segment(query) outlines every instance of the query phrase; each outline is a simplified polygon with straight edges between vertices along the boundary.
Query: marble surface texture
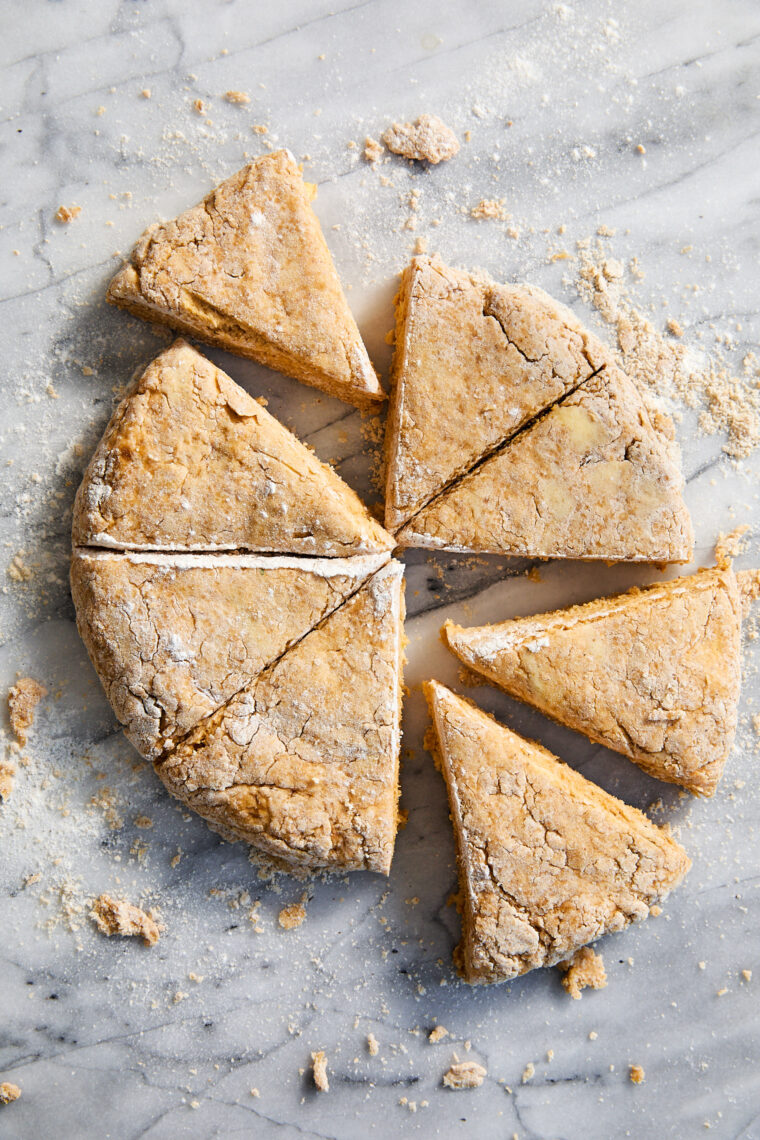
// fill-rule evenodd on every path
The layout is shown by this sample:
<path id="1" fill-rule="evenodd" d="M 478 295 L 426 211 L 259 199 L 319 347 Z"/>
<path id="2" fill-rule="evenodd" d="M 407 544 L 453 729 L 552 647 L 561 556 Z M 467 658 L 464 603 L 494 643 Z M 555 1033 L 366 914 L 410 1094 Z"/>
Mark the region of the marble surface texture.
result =
<path id="1" fill-rule="evenodd" d="M 535 582 L 515 562 L 408 554 L 408 694 L 404 715 L 403 806 L 408 812 L 389 881 L 368 874 L 317 883 L 261 882 L 242 847 L 225 844 L 174 804 L 119 732 L 76 632 L 67 582 L 70 510 L 76 484 L 121 387 L 167 340 L 159 331 L 105 305 L 104 285 L 145 225 L 195 203 L 214 183 L 272 144 L 290 146 L 320 189 L 316 207 L 371 356 L 386 376 L 395 279 L 420 235 L 449 262 L 543 285 L 600 328 L 573 288 L 574 261 L 549 261 L 561 223 L 565 248 L 608 225 L 611 255 L 642 264 L 636 296 L 658 325 L 675 315 L 695 349 L 726 335 L 737 363 L 758 339 L 760 8 L 755 0 L 577 0 L 475 0 L 293 0 L 275 5 L 234 0 L 2 1 L 2 323 L 0 690 L 29 673 L 49 687 L 9 802 L 0 807 L 0 1078 L 22 1086 L 22 1098 L 0 1111 L 2 1140 L 217 1137 L 456 1137 L 579 1140 L 760 1137 L 760 798 L 752 718 L 760 709 L 753 641 L 747 638 L 739 740 L 715 799 L 699 803 L 484 686 L 472 692 L 479 702 L 613 792 L 671 823 L 694 859 L 691 874 L 657 919 L 601 942 L 609 987 L 571 1002 L 552 969 L 500 987 L 468 989 L 451 972 L 451 950 L 458 937 L 453 846 L 442 783 L 422 742 L 427 720 L 419 683 L 430 675 L 457 686 L 457 668 L 437 638 L 445 616 L 471 623 L 542 610 L 659 578 L 655 568 L 547 563 Z M 212 357 L 373 501 L 373 450 L 356 411 L 243 360 L 213 351 Z M 724 437 L 699 435 L 696 410 L 686 410 L 677 424 L 697 536 L 695 564 L 709 564 L 718 532 L 758 522 L 758 454 L 733 465 L 722 451 Z M 429 171 L 394 159 L 373 170 L 359 156 L 366 135 L 424 111 L 438 113 L 467 141 L 456 160 Z M 161 908 L 166 932 L 154 949 L 96 934 L 86 916 L 86 899 L 104 890 Z M 479 1090 L 454 1093 L 440 1086 L 453 1052 L 485 1064 L 489 1076 Z M 512 222 L 474 221 L 467 213 L 481 198 L 503 198 Z M 328 1056 L 330 1093 L 316 1094 L 307 1067 L 316 1048 Z M 283 931 L 276 916 L 306 892 L 306 922 Z M 739 566 L 760 564 L 760 547 L 752 531 Z M 69 225 L 53 220 L 59 205 L 82 207 Z M 440 1045 L 426 1039 L 437 1022 L 450 1032 Z M 225 102 L 228 90 L 248 92 L 250 104 Z M 643 1085 L 628 1080 L 631 1063 L 645 1067 Z"/>

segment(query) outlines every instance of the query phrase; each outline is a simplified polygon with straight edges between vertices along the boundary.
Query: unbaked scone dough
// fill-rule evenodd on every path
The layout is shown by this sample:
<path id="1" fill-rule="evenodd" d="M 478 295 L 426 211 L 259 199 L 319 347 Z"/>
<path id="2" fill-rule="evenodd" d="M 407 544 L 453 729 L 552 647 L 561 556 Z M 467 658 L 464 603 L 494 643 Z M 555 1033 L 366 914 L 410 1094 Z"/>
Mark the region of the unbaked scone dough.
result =
<path id="1" fill-rule="evenodd" d="M 403 612 L 403 566 L 393 560 L 368 579 L 354 595 L 182 741 L 155 769 L 169 790 L 229 838 L 243 839 L 284 866 L 334 870 L 368 869 L 388 874 L 397 826 L 398 766 L 400 734 Z"/>
<path id="2" fill-rule="evenodd" d="M 565 609 L 481 627 L 463 628 L 447 621 L 442 632 L 445 643 L 469 667 L 512 695 L 596 741 L 629 757 L 652 776 L 681 785 L 698 794 L 712 796 L 735 738 L 741 678 L 740 641 L 741 601 L 734 572 L 729 568 L 708 570 L 651 587 Z"/>
<path id="3" fill-rule="evenodd" d="M 682 497 L 683 482 L 674 441 L 650 415 L 635 384 L 612 364 L 583 382 L 522 432 L 423 508 L 396 536 L 399 545 L 517 556 L 574 559 L 661 562 L 688 562 L 693 548 L 692 522 Z"/>
<path id="4" fill-rule="evenodd" d="M 581 946 L 643 918 L 684 876 L 691 863 L 681 846 L 637 810 L 612 797 L 539 746 L 524 739 L 433 680 L 424 686 L 434 722 L 434 747 L 446 781 L 456 838 L 461 890 L 462 940 L 455 955 L 462 975 L 470 983 L 502 982 L 540 966 L 551 966 L 572 956 Z"/>
<path id="5" fill-rule="evenodd" d="M 74 504 L 73 544 L 142 550 L 240 550 L 339 557 L 390 550 L 395 541 L 370 515 L 356 494 L 259 403 L 186 342 L 179 340 L 153 360 L 115 411 L 87 469 Z"/>
<path id="6" fill-rule="evenodd" d="M 113 708 L 129 739 L 144 756 L 155 759 L 233 696 L 358 589 L 363 582 L 389 559 L 386 553 L 343 559 L 311 559 L 280 556 L 124 553 L 75 549 L 71 569 L 71 583 L 79 631 Z"/>
<path id="7" fill-rule="evenodd" d="M 256 159 L 215 188 L 201 203 L 169 222 L 152 226 L 141 238 L 128 262 L 111 281 L 106 299 L 130 312 L 252 359 L 358 406 L 376 407 L 385 397 L 350 311 L 317 218 L 310 205 L 316 187 L 306 184 L 290 151 L 280 150 Z"/>
<path id="8" fill-rule="evenodd" d="M 436 257 L 417 257 L 405 271 L 397 303 L 396 347 L 386 446 L 386 526 L 396 534 L 400 546 L 528 556 L 653 561 L 688 561 L 692 547 L 691 523 L 682 496 L 683 479 L 671 420 L 648 404 L 636 385 L 620 371 L 609 349 L 565 308 L 536 287 L 498 285 L 486 278 L 448 268 Z"/>

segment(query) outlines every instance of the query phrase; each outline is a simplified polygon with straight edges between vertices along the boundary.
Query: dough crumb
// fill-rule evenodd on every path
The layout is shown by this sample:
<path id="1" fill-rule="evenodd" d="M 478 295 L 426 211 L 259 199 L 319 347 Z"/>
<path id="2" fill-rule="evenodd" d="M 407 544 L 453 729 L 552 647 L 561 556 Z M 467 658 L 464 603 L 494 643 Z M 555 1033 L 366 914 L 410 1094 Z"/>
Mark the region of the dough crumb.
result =
<path id="1" fill-rule="evenodd" d="M 746 550 L 747 543 L 742 541 L 743 536 L 750 530 L 749 524 L 741 524 L 732 531 L 727 533 L 720 532 L 715 547 L 715 559 L 718 566 L 722 569 L 728 569 L 733 558 L 738 556 Z"/>
<path id="2" fill-rule="evenodd" d="M 376 1056 L 379 1051 L 379 1042 L 373 1033 L 369 1033 L 367 1037 L 367 1045 L 368 1051 L 371 1056 Z"/>
<path id="3" fill-rule="evenodd" d="M 417 161 L 425 161 L 434 164 L 449 160 L 457 154 L 460 148 L 459 143 L 453 131 L 436 116 L 423 114 L 413 123 L 395 123 L 382 134 L 381 140 L 389 150 L 406 158 Z"/>
<path id="4" fill-rule="evenodd" d="M 504 207 L 505 199 L 482 199 L 478 204 L 471 208 L 470 215 L 474 220 L 485 220 L 489 219 L 502 220 L 507 220 L 509 216 Z"/>
<path id="5" fill-rule="evenodd" d="M 384 153 L 384 148 L 381 142 L 369 136 L 365 138 L 363 154 L 366 161 L 373 164 L 379 161 L 382 157 Z"/>
<path id="6" fill-rule="evenodd" d="M 154 912 L 148 913 L 124 900 L 117 900 L 106 894 L 101 894 L 94 902 L 91 912 L 91 916 L 99 931 L 107 936 L 118 935 L 127 937 L 140 936 L 147 946 L 153 946 L 158 941 L 162 928 L 156 921 Z"/>
<path id="7" fill-rule="evenodd" d="M 667 331 L 673 336 L 678 337 L 682 337 L 684 333 L 684 330 L 680 323 L 674 318 L 669 318 L 666 324 Z"/>
<path id="8" fill-rule="evenodd" d="M 14 765 L 9 759 L 0 759 L 0 800 L 6 801 L 10 798 L 13 787 L 13 782 L 16 770 Z"/>
<path id="9" fill-rule="evenodd" d="M 570 997 L 576 1000 L 581 998 L 581 991 L 585 988 L 600 989 L 606 987 L 607 979 L 602 956 L 596 954 L 591 947 L 583 947 L 574 954 L 573 958 L 559 964 L 559 968 L 565 972 L 561 983 Z"/>
<path id="10" fill-rule="evenodd" d="M 306 910 L 303 903 L 298 903 L 287 906 L 280 910 L 278 920 L 280 927 L 287 930 L 293 929 L 298 927 L 305 921 L 306 915 Z"/>
<path id="11" fill-rule="evenodd" d="M 752 977 L 752 969 L 743 969 L 741 972 L 742 977 L 746 982 L 750 982 Z"/>
<path id="12" fill-rule="evenodd" d="M 61 204 L 55 214 L 55 219 L 62 224 L 67 224 L 79 216 L 81 212 L 81 207 L 77 205 L 69 207 Z"/>
<path id="13" fill-rule="evenodd" d="M 224 97 L 227 102 L 236 105 L 245 105 L 251 102 L 250 96 L 246 92 L 235 90 L 230 90 L 226 92 Z"/>
<path id="14" fill-rule="evenodd" d="M 437 1025 L 430 1033 L 428 1037 L 428 1041 L 434 1044 L 439 1042 L 448 1035 L 448 1031 L 443 1025 Z"/>
<path id="15" fill-rule="evenodd" d="M 25 677 L 16 682 L 10 689 L 8 695 L 8 704 L 11 728 L 17 740 L 23 747 L 27 742 L 27 732 L 33 726 L 36 707 L 47 694 L 47 689 L 31 677 Z"/>
<path id="16" fill-rule="evenodd" d="M 9 1082 L 2 1082 L 0 1085 L 0 1104 L 8 1104 L 18 1099 L 21 1095 L 21 1089 L 13 1083 Z"/>
<path id="17" fill-rule="evenodd" d="M 637 1084 L 641 1084 L 645 1078 L 645 1072 L 642 1066 L 638 1065 L 631 1065 L 629 1069 L 629 1078 L 632 1083 Z"/>
<path id="18" fill-rule="evenodd" d="M 327 1061 L 326 1054 L 320 1050 L 311 1054 L 313 1069 L 313 1078 L 314 1084 L 318 1091 L 323 1092 L 329 1091 L 329 1082 L 327 1074 Z"/>
<path id="19" fill-rule="evenodd" d="M 443 1086 L 456 1090 L 480 1087 L 487 1075 L 487 1070 L 479 1064 L 473 1061 L 453 1063 L 443 1077 Z"/>
<path id="20" fill-rule="evenodd" d="M 259 1098 L 260 1097 L 260 1093 L 258 1089 L 259 1088 L 254 1087 L 250 1089 L 250 1095 L 255 1098 Z"/>
<path id="21" fill-rule="evenodd" d="M 526 1066 L 522 1074 L 521 1080 L 523 1084 L 528 1082 L 535 1076 L 535 1066 L 533 1062 L 529 1062 Z"/>

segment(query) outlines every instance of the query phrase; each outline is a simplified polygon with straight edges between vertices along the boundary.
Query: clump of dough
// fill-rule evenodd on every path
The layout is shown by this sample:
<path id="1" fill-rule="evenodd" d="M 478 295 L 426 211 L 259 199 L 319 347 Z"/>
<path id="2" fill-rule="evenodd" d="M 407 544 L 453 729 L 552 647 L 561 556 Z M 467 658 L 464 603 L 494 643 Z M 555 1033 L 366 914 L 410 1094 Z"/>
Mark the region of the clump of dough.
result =
<path id="1" fill-rule="evenodd" d="M 368 135 L 365 139 L 363 154 L 366 161 L 373 164 L 377 162 L 383 157 L 384 149 L 382 143 Z"/>
<path id="2" fill-rule="evenodd" d="M 382 134 L 381 139 L 385 146 L 394 153 L 415 161 L 426 161 L 434 165 L 450 159 L 458 153 L 460 145 L 453 131 L 436 116 L 423 114 L 413 123 L 394 123 Z"/>
<path id="3" fill-rule="evenodd" d="M 124 900 L 117 900 L 106 894 L 101 894 L 94 902 L 90 914 L 99 931 L 107 936 L 118 935 L 128 937 L 141 936 L 146 945 L 152 946 L 158 941 L 162 927 L 157 923 L 154 912 L 148 913 Z"/>
<path id="4" fill-rule="evenodd" d="M 637 1084 L 643 1083 L 645 1076 L 645 1072 L 642 1066 L 638 1065 L 631 1065 L 629 1071 L 629 1078 L 632 1083 Z"/>
<path id="5" fill-rule="evenodd" d="M 280 927 L 287 930 L 293 929 L 301 925 L 304 921 L 306 917 L 306 911 L 305 906 L 301 903 L 297 903 L 282 908 L 279 913 L 278 920 Z"/>
<path id="6" fill-rule="evenodd" d="M 579 949 L 572 958 L 559 964 L 559 969 L 563 971 L 562 985 L 571 998 L 578 1000 L 581 996 L 581 991 L 585 988 L 600 989 L 607 986 L 607 978 L 602 957 L 594 952 L 590 947 L 586 946 Z"/>
<path id="7" fill-rule="evenodd" d="M 31 677 L 25 677 L 18 680 L 16 684 L 10 688 L 8 695 L 8 704 L 11 728 L 17 740 L 22 746 L 26 744 L 28 731 L 33 725 L 36 708 L 42 698 L 47 695 L 47 689 L 41 684 Z"/>
<path id="8" fill-rule="evenodd" d="M 456 1090 L 480 1087 L 487 1074 L 487 1070 L 477 1062 L 471 1061 L 453 1063 L 443 1077 L 443 1086 Z"/>
<path id="9" fill-rule="evenodd" d="M 16 1085 L 10 1082 L 2 1082 L 0 1085 L 0 1104 L 8 1104 L 18 1099 L 21 1094 L 21 1089 Z"/>
<path id="10" fill-rule="evenodd" d="M 313 1070 L 313 1078 L 316 1089 L 321 1092 L 325 1092 L 329 1091 L 329 1082 L 327 1074 L 327 1061 L 326 1054 L 320 1050 L 311 1054 Z"/>

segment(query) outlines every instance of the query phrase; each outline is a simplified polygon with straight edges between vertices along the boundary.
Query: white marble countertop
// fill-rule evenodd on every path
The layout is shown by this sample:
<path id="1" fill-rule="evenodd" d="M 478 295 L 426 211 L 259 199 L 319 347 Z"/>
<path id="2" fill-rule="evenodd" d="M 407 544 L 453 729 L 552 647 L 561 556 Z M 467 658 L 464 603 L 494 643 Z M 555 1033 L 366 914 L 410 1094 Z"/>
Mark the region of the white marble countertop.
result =
<path id="1" fill-rule="evenodd" d="M 242 847 L 228 846 L 174 804 L 120 734 L 76 633 L 66 579 L 71 506 L 79 476 L 121 385 L 166 342 L 158 331 L 104 305 L 105 282 L 147 223 L 184 208 L 270 143 L 290 146 L 320 189 L 316 207 L 371 355 L 387 373 L 395 278 L 420 235 L 448 261 L 543 285 L 599 327 L 572 287 L 573 263 L 548 262 L 549 237 L 564 223 L 566 248 L 605 225 L 614 257 L 637 257 L 646 275 L 636 288 L 661 328 L 667 313 L 683 321 L 687 344 L 729 333 L 737 362 L 758 339 L 758 150 L 760 10 L 755 0 L 516 2 L 478 1 L 247 4 L 244 0 L 66 0 L 5 3 L 0 81 L 3 130 L 2 308 L 3 400 L 0 500 L 5 578 L 0 596 L 0 689 L 29 673 L 50 688 L 9 802 L 0 807 L 0 1078 L 22 1086 L 22 1099 L 0 1111 L 0 1137 L 176 1140 L 181 1137 L 456 1137 L 583 1140 L 760 1137 L 760 798 L 752 717 L 760 708 L 760 686 L 748 641 L 739 742 L 714 801 L 696 802 L 484 686 L 475 698 L 616 794 L 672 823 L 695 863 L 661 918 L 601 941 L 610 985 L 569 1001 L 555 971 L 540 971 L 503 987 L 471 989 L 455 980 L 450 955 L 458 936 L 452 839 L 442 783 L 421 743 L 427 721 L 418 684 L 428 675 L 456 685 L 457 669 L 436 636 L 445 616 L 479 622 L 552 607 L 657 578 L 652 569 L 549 564 L 533 582 L 513 563 L 408 555 L 409 655 L 401 802 L 408 812 L 389 882 L 370 875 L 310 884 L 260 882 Z M 210 354 L 372 500 L 369 452 L 357 412 L 238 358 Z M 723 436 L 701 437 L 692 410 L 677 424 L 697 535 L 696 564 L 708 564 L 718 532 L 759 520 L 756 455 L 735 466 L 722 452 Z M 358 155 L 365 136 L 424 111 L 440 114 L 467 141 L 454 161 L 426 171 L 394 159 L 373 171 Z M 155 949 L 98 935 L 81 911 L 85 899 L 104 890 L 160 906 L 167 930 Z M 440 1087 L 453 1052 L 483 1062 L 489 1077 L 478 1091 L 454 1093 Z M 468 209 L 483 197 L 504 198 L 518 238 L 501 223 L 472 221 Z M 316 1094 L 308 1074 L 310 1051 L 327 1052 L 331 1092 Z M 307 892 L 307 920 L 292 932 L 277 926 L 278 911 Z M 67 226 L 53 220 L 61 204 L 82 209 Z M 740 566 L 760 563 L 752 533 Z M 248 92 L 249 105 L 224 102 L 229 89 Z M 450 1032 L 437 1046 L 426 1040 L 436 1022 Z M 627 1079 L 634 1062 L 647 1072 L 639 1087 Z M 366 1052 L 369 1031 L 381 1044 L 376 1058 Z"/>

